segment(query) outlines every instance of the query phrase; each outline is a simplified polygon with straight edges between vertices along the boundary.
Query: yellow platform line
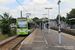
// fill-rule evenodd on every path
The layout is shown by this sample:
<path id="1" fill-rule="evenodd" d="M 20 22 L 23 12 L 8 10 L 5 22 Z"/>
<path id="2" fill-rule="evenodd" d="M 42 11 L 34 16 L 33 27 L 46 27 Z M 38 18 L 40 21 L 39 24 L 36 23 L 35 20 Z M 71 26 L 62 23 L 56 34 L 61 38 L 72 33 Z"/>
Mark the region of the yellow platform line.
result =
<path id="1" fill-rule="evenodd" d="M 61 34 L 65 36 L 75 40 L 75 36 L 71 35 L 61 32 Z M 58 33 L 58 31 L 50 29 L 53 31 L 57 33 Z"/>

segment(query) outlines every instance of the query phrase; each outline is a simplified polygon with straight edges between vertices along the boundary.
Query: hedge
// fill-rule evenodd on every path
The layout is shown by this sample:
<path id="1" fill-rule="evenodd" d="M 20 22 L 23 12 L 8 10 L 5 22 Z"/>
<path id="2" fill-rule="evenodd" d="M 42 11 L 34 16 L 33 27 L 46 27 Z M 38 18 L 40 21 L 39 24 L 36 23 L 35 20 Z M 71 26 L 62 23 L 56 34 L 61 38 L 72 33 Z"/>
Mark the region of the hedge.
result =
<path id="1" fill-rule="evenodd" d="M 61 29 L 61 33 L 62 32 L 73 35 L 75 36 L 75 29 L 71 29 L 65 28 L 60 28 Z M 51 29 L 59 31 L 58 30 L 59 28 L 55 27 L 51 27 Z"/>

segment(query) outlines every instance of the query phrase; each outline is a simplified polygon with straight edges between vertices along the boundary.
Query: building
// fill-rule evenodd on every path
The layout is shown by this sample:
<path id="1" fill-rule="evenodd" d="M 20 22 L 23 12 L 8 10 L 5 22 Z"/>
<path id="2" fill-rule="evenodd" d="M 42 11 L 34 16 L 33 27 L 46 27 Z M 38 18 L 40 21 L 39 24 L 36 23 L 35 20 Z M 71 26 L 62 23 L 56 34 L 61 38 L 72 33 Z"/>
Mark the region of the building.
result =
<path id="1" fill-rule="evenodd" d="M 70 27 L 71 29 L 75 29 L 75 18 L 68 19 L 70 20 Z M 73 22 L 73 23 L 72 24 L 72 22 Z"/>
<path id="2" fill-rule="evenodd" d="M 44 27 L 44 23 L 47 28 L 48 28 L 49 23 L 48 25 L 48 19 L 45 19 L 43 18 L 41 19 L 36 20 L 36 23 L 40 26 L 38 27 L 42 27 L 40 28 Z M 54 19 L 49 19 L 50 21 L 50 27 L 57 27 L 57 21 Z"/>

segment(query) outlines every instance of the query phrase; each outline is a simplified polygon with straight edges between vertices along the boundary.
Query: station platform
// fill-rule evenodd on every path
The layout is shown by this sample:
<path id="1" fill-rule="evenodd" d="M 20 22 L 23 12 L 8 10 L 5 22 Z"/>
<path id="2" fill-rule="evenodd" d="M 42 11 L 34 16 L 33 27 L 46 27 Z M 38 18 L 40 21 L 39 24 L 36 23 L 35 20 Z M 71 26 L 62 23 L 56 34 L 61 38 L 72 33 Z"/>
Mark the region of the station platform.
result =
<path id="1" fill-rule="evenodd" d="M 62 36 L 61 40 L 62 38 L 61 44 L 58 43 L 58 31 L 52 30 L 51 29 L 49 34 L 47 30 L 43 30 L 36 28 L 38 29 L 36 29 L 24 40 L 21 44 L 21 45 L 18 50 L 75 50 L 74 46 L 75 48 L 75 39 L 71 39 L 74 38 L 75 36 L 70 36 L 71 37 L 73 38 L 70 38 L 69 39 L 69 35 L 64 34 L 66 33 L 61 33 L 61 38 Z"/>

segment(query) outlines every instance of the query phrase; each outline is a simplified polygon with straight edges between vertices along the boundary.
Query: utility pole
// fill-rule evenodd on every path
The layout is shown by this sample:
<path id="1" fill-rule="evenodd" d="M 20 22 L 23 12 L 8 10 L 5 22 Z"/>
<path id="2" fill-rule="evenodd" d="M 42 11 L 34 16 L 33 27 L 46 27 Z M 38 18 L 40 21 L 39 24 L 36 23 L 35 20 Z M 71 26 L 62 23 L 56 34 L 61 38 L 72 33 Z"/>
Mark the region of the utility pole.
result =
<path id="1" fill-rule="evenodd" d="M 60 24 L 60 2 L 62 1 L 59 0 L 58 3 L 58 9 L 59 21 L 59 31 L 58 29 L 59 37 L 59 44 L 61 44 L 61 35 Z"/>
<path id="2" fill-rule="evenodd" d="M 44 30 L 46 30 L 46 29 L 45 22 L 46 24 L 45 18 L 47 14 L 43 14 L 44 16 Z"/>
<path id="3" fill-rule="evenodd" d="M 49 9 L 53 9 L 51 8 L 46 8 L 44 9 L 48 9 L 48 25 L 49 23 L 48 29 L 48 33 L 50 33 L 50 25 L 49 14 Z"/>
<path id="4" fill-rule="evenodd" d="M 21 19 L 22 17 L 22 10 L 21 12 Z"/>

